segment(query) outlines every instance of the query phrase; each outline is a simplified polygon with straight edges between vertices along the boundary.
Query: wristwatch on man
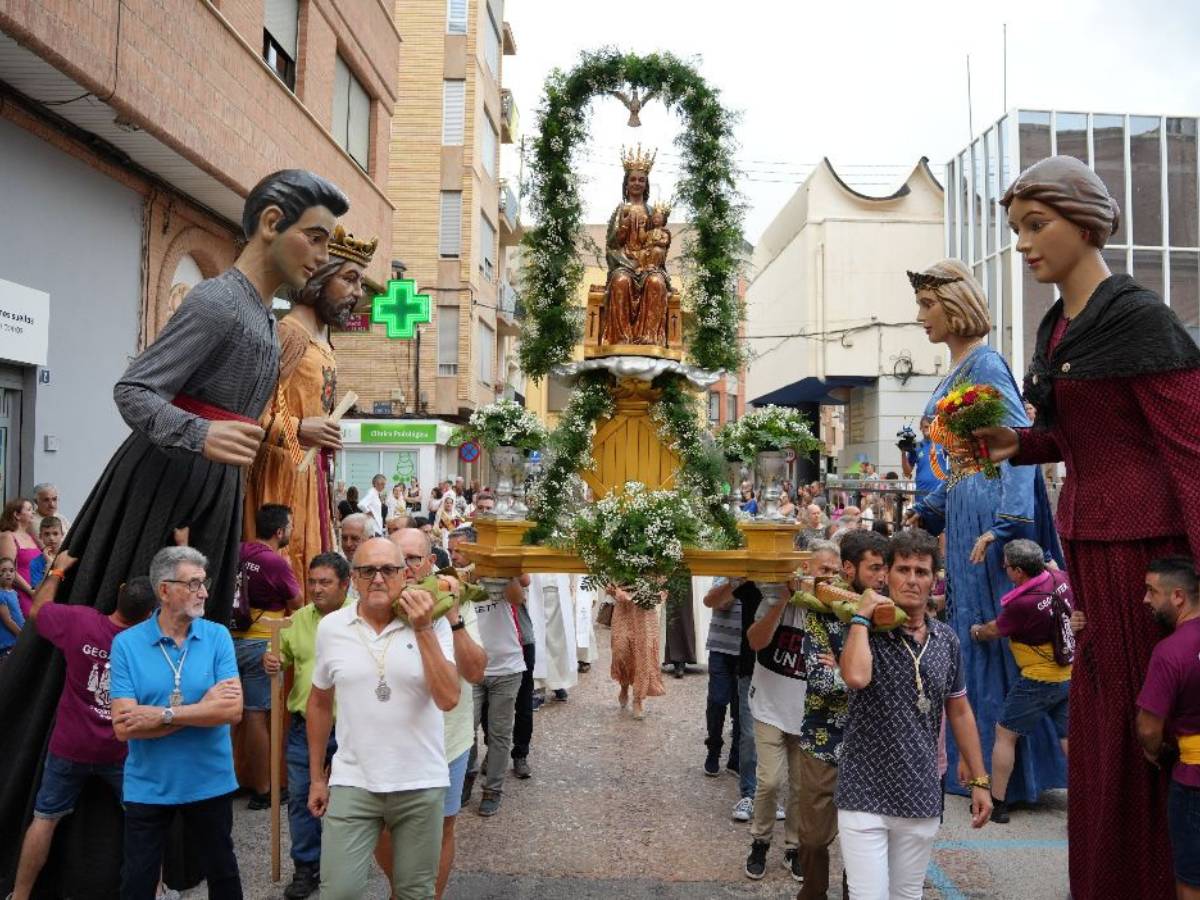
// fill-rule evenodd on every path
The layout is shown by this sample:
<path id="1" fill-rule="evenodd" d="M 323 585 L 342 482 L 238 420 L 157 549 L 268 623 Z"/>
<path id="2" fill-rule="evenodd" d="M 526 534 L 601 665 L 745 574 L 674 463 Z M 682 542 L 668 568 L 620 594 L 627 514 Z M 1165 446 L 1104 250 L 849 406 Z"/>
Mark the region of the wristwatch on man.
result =
<path id="1" fill-rule="evenodd" d="M 161 723 L 166 726 L 170 726 L 173 722 L 175 712 L 173 708 L 169 706 L 163 709 L 161 717 Z"/>

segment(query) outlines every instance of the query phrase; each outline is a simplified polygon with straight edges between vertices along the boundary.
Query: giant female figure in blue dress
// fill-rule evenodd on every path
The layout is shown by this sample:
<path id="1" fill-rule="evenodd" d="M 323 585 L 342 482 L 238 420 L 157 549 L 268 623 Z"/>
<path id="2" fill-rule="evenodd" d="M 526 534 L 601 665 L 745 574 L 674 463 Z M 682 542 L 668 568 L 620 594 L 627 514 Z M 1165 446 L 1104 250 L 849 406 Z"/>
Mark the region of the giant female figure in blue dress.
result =
<path id="1" fill-rule="evenodd" d="M 989 479 L 969 452 L 957 452 L 950 446 L 950 470 L 935 490 L 917 501 L 908 521 L 936 533 L 945 530 L 948 615 L 962 646 L 968 696 L 975 711 L 988 770 L 992 770 L 991 753 L 1006 694 L 1020 673 L 1005 641 L 980 644 L 969 639 L 971 625 L 992 621 L 999 611 L 999 599 L 1012 588 L 1004 566 L 1003 548 L 1011 539 L 1032 538 L 1061 566 L 1062 556 L 1045 487 L 1037 466 L 999 465 L 999 478 Z M 937 404 L 959 381 L 996 386 L 1008 409 L 1004 424 L 1018 428 L 1029 424 L 1016 383 L 1004 358 L 986 344 L 991 325 L 987 302 L 981 287 L 959 260 L 944 260 L 920 273 L 909 273 L 918 304 L 918 319 L 932 343 L 945 343 L 951 354 L 950 371 L 931 396 L 925 414 L 934 418 Z M 1007 802 L 1034 802 L 1042 790 L 1066 786 L 1065 760 L 1050 720 L 1046 717 L 1032 734 L 1019 739 L 1016 762 L 1004 798 Z M 948 748 L 951 775 L 956 771 L 956 749 L 950 741 Z M 947 788 L 963 793 L 952 776 Z"/>

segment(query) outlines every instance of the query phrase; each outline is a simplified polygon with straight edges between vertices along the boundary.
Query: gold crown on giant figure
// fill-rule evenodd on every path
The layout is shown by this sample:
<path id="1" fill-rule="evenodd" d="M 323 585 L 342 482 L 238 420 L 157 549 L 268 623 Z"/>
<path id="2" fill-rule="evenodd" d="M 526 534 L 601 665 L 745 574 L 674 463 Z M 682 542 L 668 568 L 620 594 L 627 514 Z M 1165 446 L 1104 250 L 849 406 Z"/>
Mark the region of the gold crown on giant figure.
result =
<path id="1" fill-rule="evenodd" d="M 625 172 L 628 173 L 636 171 L 645 174 L 649 174 L 655 162 L 657 151 L 643 152 L 640 142 L 635 149 L 631 148 L 627 149 L 622 145 L 621 157 Z"/>
<path id="2" fill-rule="evenodd" d="M 379 242 L 377 237 L 368 241 L 357 239 L 340 224 L 336 225 L 328 246 L 328 251 L 331 256 L 336 256 L 365 266 L 369 265 Z"/>

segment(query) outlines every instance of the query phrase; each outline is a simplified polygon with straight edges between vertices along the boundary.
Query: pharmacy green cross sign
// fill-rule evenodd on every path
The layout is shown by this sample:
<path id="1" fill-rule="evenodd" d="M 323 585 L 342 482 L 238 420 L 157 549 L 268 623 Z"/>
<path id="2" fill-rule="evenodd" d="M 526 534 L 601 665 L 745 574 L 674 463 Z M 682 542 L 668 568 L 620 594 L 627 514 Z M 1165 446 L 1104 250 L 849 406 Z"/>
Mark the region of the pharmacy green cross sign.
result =
<path id="1" fill-rule="evenodd" d="M 387 292 L 376 296 L 372 302 L 371 322 L 386 325 L 386 333 L 389 338 L 411 340 L 414 336 L 417 325 L 431 322 L 431 303 L 429 295 L 416 293 L 416 282 L 412 279 L 393 279 L 388 282 Z"/>

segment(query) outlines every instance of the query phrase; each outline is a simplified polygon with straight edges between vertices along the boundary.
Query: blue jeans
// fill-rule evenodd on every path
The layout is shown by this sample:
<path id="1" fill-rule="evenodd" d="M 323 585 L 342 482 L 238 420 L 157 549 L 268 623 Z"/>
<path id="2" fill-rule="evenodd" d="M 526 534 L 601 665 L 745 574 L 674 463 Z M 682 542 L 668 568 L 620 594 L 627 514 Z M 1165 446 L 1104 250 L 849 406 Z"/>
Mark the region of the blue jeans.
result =
<path id="1" fill-rule="evenodd" d="M 264 639 L 233 638 L 233 642 L 238 670 L 243 692 L 243 707 L 245 711 L 269 711 L 271 704 L 270 700 L 271 682 L 262 665 L 262 657 L 269 647 L 269 641 Z"/>
<path id="2" fill-rule="evenodd" d="M 92 776 L 99 777 L 111 787 L 119 802 L 123 792 L 123 763 L 106 765 L 79 763 L 48 752 L 45 762 L 42 781 L 35 799 L 34 817 L 48 820 L 56 820 L 71 814 L 88 778 Z"/>
<path id="3" fill-rule="evenodd" d="M 738 692 L 738 656 L 717 651 L 710 651 L 708 662 L 708 682 L 706 712 L 708 735 L 705 743 L 712 754 L 719 756 L 722 749 L 726 709 L 730 709 L 732 724 L 731 749 L 730 758 L 740 760 L 740 716 Z"/>
<path id="4" fill-rule="evenodd" d="M 1168 796 L 1168 828 L 1173 854 L 1176 880 L 1193 888 L 1200 887 L 1200 788 L 1185 785 L 1172 779 Z"/>
<path id="5" fill-rule="evenodd" d="M 749 705 L 749 693 L 752 677 L 748 675 L 738 677 L 738 692 L 739 714 L 741 726 L 739 746 L 739 785 L 741 797 L 754 797 L 757 786 L 756 774 L 757 760 L 753 721 Z"/>
<path id="6" fill-rule="evenodd" d="M 321 853 L 321 822 L 310 814 L 307 806 L 310 783 L 309 759 L 305 718 L 293 713 L 287 737 L 286 754 L 289 793 L 288 806 L 288 816 L 292 859 L 296 864 L 319 865 Z M 326 750 L 326 765 L 332 757 L 337 748 L 335 736 L 331 733 Z"/>

